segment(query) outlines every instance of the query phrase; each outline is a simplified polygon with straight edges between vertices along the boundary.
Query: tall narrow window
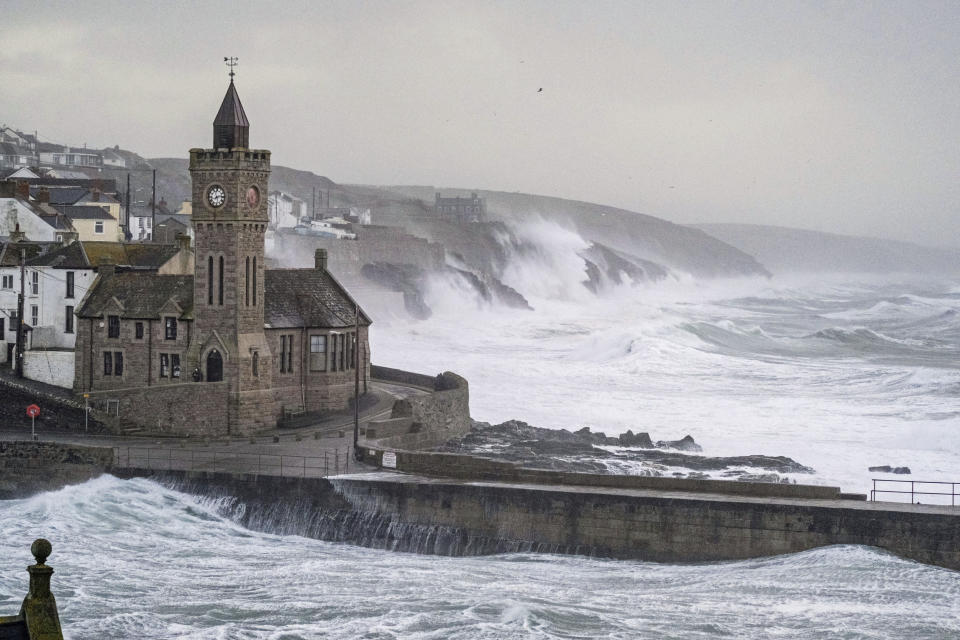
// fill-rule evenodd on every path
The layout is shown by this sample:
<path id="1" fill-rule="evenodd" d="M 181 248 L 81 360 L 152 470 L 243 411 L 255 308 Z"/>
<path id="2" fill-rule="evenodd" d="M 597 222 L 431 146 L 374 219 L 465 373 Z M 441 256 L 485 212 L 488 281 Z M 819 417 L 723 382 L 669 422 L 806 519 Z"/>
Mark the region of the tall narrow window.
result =
<path id="1" fill-rule="evenodd" d="M 218 301 L 221 306 L 224 304 L 224 257 L 220 255 L 219 262 L 219 280 Z"/>
<path id="2" fill-rule="evenodd" d="M 74 298 L 75 272 L 71 271 L 66 271 L 66 291 L 65 298 Z"/>
<path id="3" fill-rule="evenodd" d="M 250 301 L 250 258 L 246 256 L 245 261 L 245 305 L 249 307 Z"/>
<path id="4" fill-rule="evenodd" d="M 31 322 L 32 326 L 37 327 L 39 324 L 39 309 L 38 305 L 31 305 Z"/>
<path id="5" fill-rule="evenodd" d="M 259 377 L 259 353 L 255 351 L 252 357 L 252 373 L 254 377 Z"/>
<path id="6" fill-rule="evenodd" d="M 39 295 L 39 272 L 33 271 L 31 274 L 31 295 Z"/>
<path id="7" fill-rule="evenodd" d="M 208 257 L 208 305 L 212 306 L 214 298 L 214 260 L 212 255 Z"/>
<path id="8" fill-rule="evenodd" d="M 320 335 L 314 335 L 310 337 L 310 358 L 309 362 L 311 371 L 324 371 L 327 369 L 326 364 L 326 336 Z"/>
<path id="9" fill-rule="evenodd" d="M 108 318 L 108 338 L 119 338 L 120 330 L 119 316 L 114 315 L 110 315 Z"/>
<path id="10" fill-rule="evenodd" d="M 340 334 L 339 341 L 339 351 L 340 363 L 339 367 L 341 371 L 345 369 L 345 344 L 346 334 Z"/>
<path id="11" fill-rule="evenodd" d="M 173 317 L 165 317 L 165 340 L 177 340 L 177 318 Z"/>
<path id="12" fill-rule="evenodd" d="M 123 352 L 114 352 L 114 376 L 123 376 Z"/>
<path id="13" fill-rule="evenodd" d="M 171 378 L 180 378 L 181 374 L 180 358 L 180 354 L 170 354 L 171 370 Z"/>
<path id="14" fill-rule="evenodd" d="M 65 333 L 70 334 L 74 333 L 74 306 L 65 306 Z"/>
<path id="15" fill-rule="evenodd" d="M 257 304 L 257 258 L 254 256 L 252 266 L 252 302 L 255 307 Z"/>
<path id="16" fill-rule="evenodd" d="M 163 378 L 169 377 L 169 355 L 165 353 L 160 354 L 160 377 Z"/>
<path id="17" fill-rule="evenodd" d="M 108 376 L 112 375 L 112 365 L 113 361 L 112 356 L 112 352 L 104 352 L 104 376 Z"/>
<path id="18" fill-rule="evenodd" d="M 135 339 L 143 339 L 144 335 L 144 324 L 141 322 L 135 322 Z"/>

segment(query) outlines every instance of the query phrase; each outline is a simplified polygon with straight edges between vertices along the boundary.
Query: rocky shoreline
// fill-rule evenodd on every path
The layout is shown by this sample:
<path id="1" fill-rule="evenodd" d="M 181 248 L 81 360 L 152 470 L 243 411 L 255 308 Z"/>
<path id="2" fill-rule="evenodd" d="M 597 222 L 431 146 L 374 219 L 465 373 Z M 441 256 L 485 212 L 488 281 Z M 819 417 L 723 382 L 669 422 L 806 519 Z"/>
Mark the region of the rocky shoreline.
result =
<path id="1" fill-rule="evenodd" d="M 654 441 L 646 432 L 635 433 L 628 431 L 615 438 L 584 428 L 575 432 L 536 427 L 515 419 L 496 425 L 473 420 L 471 431 L 440 446 L 436 450 L 454 453 L 468 453 L 522 464 L 526 467 L 576 472 L 703 478 L 711 477 L 760 482 L 790 482 L 781 474 L 812 474 L 815 470 L 787 457 L 759 455 L 729 456 L 711 456 L 697 455 L 702 449 L 689 434 L 679 440 Z"/>

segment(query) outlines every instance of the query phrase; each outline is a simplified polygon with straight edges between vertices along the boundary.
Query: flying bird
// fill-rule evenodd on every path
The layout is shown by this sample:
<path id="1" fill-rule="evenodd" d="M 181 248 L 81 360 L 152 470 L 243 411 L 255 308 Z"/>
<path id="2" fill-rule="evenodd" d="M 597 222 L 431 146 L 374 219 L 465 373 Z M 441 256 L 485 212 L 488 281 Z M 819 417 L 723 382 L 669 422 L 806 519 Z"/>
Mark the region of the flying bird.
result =
<path id="1" fill-rule="evenodd" d="M 539 88 L 537 92 L 542 92 L 543 90 L 542 86 L 541 88 Z"/>

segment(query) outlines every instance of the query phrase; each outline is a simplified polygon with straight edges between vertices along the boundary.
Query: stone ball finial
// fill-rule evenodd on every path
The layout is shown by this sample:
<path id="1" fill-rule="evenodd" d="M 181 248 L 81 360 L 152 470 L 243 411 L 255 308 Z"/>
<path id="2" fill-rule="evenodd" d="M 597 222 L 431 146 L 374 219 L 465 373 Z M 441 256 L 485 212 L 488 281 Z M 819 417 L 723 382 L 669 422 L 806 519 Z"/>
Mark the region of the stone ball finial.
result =
<path id="1" fill-rule="evenodd" d="M 52 551 L 52 545 L 48 540 L 41 538 L 34 540 L 31 546 L 31 552 L 38 564 L 42 565 L 45 564 L 45 560 L 48 558 Z"/>

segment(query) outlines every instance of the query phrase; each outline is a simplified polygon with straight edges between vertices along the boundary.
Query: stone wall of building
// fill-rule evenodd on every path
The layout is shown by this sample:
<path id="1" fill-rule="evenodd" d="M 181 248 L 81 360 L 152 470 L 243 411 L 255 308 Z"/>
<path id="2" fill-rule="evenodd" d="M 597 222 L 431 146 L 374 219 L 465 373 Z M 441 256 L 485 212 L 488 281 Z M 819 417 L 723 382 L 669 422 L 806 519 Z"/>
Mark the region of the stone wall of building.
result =
<path id="1" fill-rule="evenodd" d="M 55 490 L 67 485 L 80 483 L 98 476 L 111 467 L 113 456 L 113 449 L 104 447 L 92 447 L 46 442 L 24 441 L 0 441 L 0 500 L 22 498 L 39 492 Z"/>
<path id="2" fill-rule="evenodd" d="M 228 435 L 228 422 L 231 413 L 238 410 L 236 402 L 228 402 L 230 396 L 227 381 L 212 383 L 191 381 L 182 383 L 144 388 L 117 389 L 89 392 L 91 404 L 101 411 L 117 418 L 116 426 L 141 426 L 148 431 L 161 434 L 203 437 Z"/>
<path id="3" fill-rule="evenodd" d="M 23 369 L 25 378 L 68 389 L 73 387 L 75 364 L 75 350 L 29 350 L 24 353 Z"/>

